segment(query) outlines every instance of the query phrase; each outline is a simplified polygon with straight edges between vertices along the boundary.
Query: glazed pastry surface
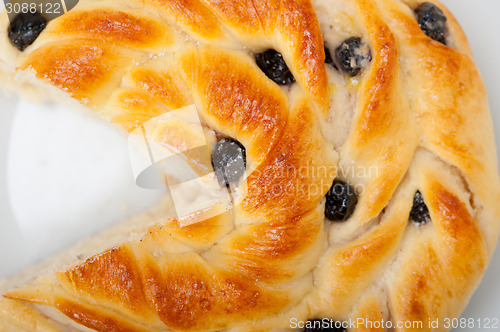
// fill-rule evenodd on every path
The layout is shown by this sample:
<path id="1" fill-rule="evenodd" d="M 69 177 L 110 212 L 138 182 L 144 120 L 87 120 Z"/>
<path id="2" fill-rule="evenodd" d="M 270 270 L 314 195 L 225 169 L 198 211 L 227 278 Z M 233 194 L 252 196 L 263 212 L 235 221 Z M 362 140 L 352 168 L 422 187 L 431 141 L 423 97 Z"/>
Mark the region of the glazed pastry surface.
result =
<path id="1" fill-rule="evenodd" d="M 437 1 L 432 1 L 446 16 L 445 40 L 434 40 L 424 33 L 416 12 L 423 1 L 402 0 L 129 0 L 111 1 L 81 0 L 74 9 L 48 24 L 35 41 L 22 52 L 12 45 L 7 35 L 0 36 L 0 75 L 5 86 L 41 91 L 55 87 L 128 134 L 156 117 L 192 104 L 198 109 L 208 143 L 227 136 L 241 143 L 246 152 L 246 174 L 232 209 L 226 212 L 199 211 L 183 219 L 167 218 L 162 211 L 138 216 L 144 226 L 134 235 L 97 252 L 9 288 L 0 301 L 0 327 L 8 331 L 63 331 L 67 330 L 128 331 L 265 331 L 291 328 L 290 321 L 320 318 L 402 322 L 458 317 L 481 278 L 496 245 L 500 211 L 496 153 L 486 92 L 464 34 L 452 14 Z M 349 184 L 357 192 L 357 201 L 343 222 L 325 219 L 328 192 L 335 178 Z M 150 139 L 174 149 L 197 145 L 201 138 L 191 133 L 189 123 L 178 120 L 165 123 Z M 290 72 L 270 73 L 258 59 L 268 49 L 278 51 Z M 9 22 L 5 14 L 0 21 L 1 31 L 7 31 Z M 363 325 L 355 331 L 376 331 Z"/>

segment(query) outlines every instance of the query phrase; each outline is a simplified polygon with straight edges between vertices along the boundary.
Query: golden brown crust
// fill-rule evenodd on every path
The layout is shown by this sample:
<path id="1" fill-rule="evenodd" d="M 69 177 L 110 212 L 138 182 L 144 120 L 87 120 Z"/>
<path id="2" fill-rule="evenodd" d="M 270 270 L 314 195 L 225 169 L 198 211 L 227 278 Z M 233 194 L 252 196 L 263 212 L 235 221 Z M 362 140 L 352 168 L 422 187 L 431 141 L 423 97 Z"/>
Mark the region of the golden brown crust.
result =
<path id="1" fill-rule="evenodd" d="M 155 117 L 194 103 L 205 127 L 240 141 L 246 147 L 248 168 L 233 210 L 216 216 L 202 210 L 183 219 L 153 220 L 140 239 L 132 239 L 52 275 L 6 292 L 0 308 L 19 313 L 26 308 L 20 303 L 34 303 L 54 307 L 75 324 L 100 331 L 220 330 L 225 329 L 260 331 L 290 327 L 290 320 L 323 317 L 344 320 L 407 322 L 458 316 L 478 283 L 495 246 L 499 228 L 500 194 L 495 149 L 485 90 L 464 35 L 453 16 L 438 1 L 431 1 L 443 9 L 448 19 L 447 46 L 428 38 L 419 28 L 413 11 L 422 0 L 272 0 L 169 0 L 125 1 L 106 6 L 94 0 L 83 0 L 75 10 L 53 22 L 23 54 L 10 49 L 0 59 L 59 88 L 129 132 L 147 123 L 155 128 L 149 138 L 162 145 L 180 150 L 198 146 L 200 138 L 183 120 L 150 121 Z M 352 78 L 324 64 L 324 45 L 333 51 L 342 40 L 357 35 L 371 47 L 372 60 L 359 76 Z M 323 198 L 337 175 L 362 190 L 355 212 L 346 223 L 325 223 Z M 259 68 L 251 56 L 268 48 L 279 50 L 298 83 L 285 89 L 272 82 Z M 409 222 L 408 218 L 416 190 L 422 193 L 432 220 L 421 227 Z M 27 315 L 38 321 L 47 319 L 35 309 Z M 384 329 L 360 325 L 355 331 L 379 331 Z"/>
<path id="2" fill-rule="evenodd" d="M 327 79 L 324 63 L 325 55 L 320 29 L 313 6 L 309 0 L 250 0 L 232 1 L 206 0 L 214 11 L 216 11 L 225 24 L 233 30 L 239 33 L 244 42 L 254 44 L 256 37 L 263 38 L 263 47 L 267 47 L 271 43 L 264 40 L 269 39 L 275 39 L 275 48 L 282 52 L 286 61 L 293 64 L 292 71 L 294 75 L 322 110 L 326 111 L 328 106 Z"/>
<path id="3" fill-rule="evenodd" d="M 202 0 L 151 0 L 152 3 L 158 6 L 158 8 L 164 10 L 168 16 L 175 20 L 176 23 L 181 25 L 185 28 L 187 32 L 192 34 L 197 38 L 201 38 L 209 40 L 215 40 L 224 38 L 226 33 L 215 14 L 206 6 Z"/>
<path id="4" fill-rule="evenodd" d="M 55 86 L 67 92 L 71 96 L 86 104 L 92 104 L 98 102 L 89 96 L 103 93 L 103 90 L 111 90 L 120 79 L 127 67 L 132 65 L 133 58 L 130 53 L 118 50 L 114 46 L 91 39 L 72 39 L 62 44 L 58 42 L 48 43 L 32 52 L 21 64 L 20 68 L 34 71 L 37 77 L 48 81 Z M 123 68 L 117 71 L 110 71 L 109 68 Z"/>
<path id="5" fill-rule="evenodd" d="M 456 300 L 466 297 L 473 289 L 485 270 L 488 256 L 483 236 L 477 224 L 474 220 L 469 207 L 453 192 L 442 174 L 437 173 L 429 167 L 424 167 L 424 172 L 420 176 L 424 191 L 428 198 L 428 205 L 431 211 L 435 232 L 424 232 L 420 234 L 412 234 L 404 245 L 412 247 L 411 259 L 408 250 L 401 258 L 401 267 L 389 296 L 391 303 L 392 313 L 397 320 L 422 321 L 446 317 L 453 317 L 464 308 L 465 302 Z M 444 292 L 443 285 L 447 285 Z"/>
<path id="6" fill-rule="evenodd" d="M 232 322 L 253 317 L 260 312 L 278 312 L 289 300 L 284 293 L 267 291 L 255 285 L 247 279 L 209 266 L 194 254 L 183 254 L 173 257 L 159 265 L 155 258 L 138 246 L 135 246 L 136 256 L 126 252 L 124 248 L 115 249 L 93 258 L 80 266 L 70 270 L 59 277 L 69 292 L 100 301 L 101 306 L 109 306 L 116 310 L 118 305 L 122 310 L 131 311 L 127 315 L 130 321 L 148 322 L 152 326 L 159 324 L 158 319 L 170 328 L 184 330 L 219 329 Z M 58 298 L 56 306 L 73 319 L 80 319 L 76 304 Z M 99 314 L 87 309 L 80 323 L 89 327 L 100 321 Z M 118 318 L 116 322 L 121 323 L 123 319 Z"/>
<path id="7" fill-rule="evenodd" d="M 246 146 L 249 153 L 252 157 L 249 161 L 261 162 L 267 155 L 275 143 L 281 136 L 288 117 L 288 103 L 285 94 L 274 84 L 267 79 L 263 73 L 259 73 L 256 65 L 250 62 L 250 58 L 237 54 L 233 55 L 223 51 L 208 48 L 199 50 L 198 52 L 188 51 L 182 59 L 182 67 L 185 73 L 195 101 L 204 116 L 205 121 L 213 128 L 228 136 L 237 137 Z"/>
<path id="8" fill-rule="evenodd" d="M 173 43 L 173 35 L 168 28 L 159 22 L 143 17 L 112 9 L 105 8 L 99 9 L 75 11 L 71 11 L 53 24 L 47 32 L 56 34 L 50 38 L 64 37 L 65 38 L 74 36 L 94 39 L 136 49 L 144 49 L 153 48 L 157 46 L 165 47 Z"/>
<path id="9" fill-rule="evenodd" d="M 41 314 L 34 308 L 28 306 L 24 303 L 18 301 L 0 300 L 0 329 L 4 332 L 28 332 L 32 331 L 53 332 L 60 332 L 59 327 L 49 319 Z"/>
<path id="10" fill-rule="evenodd" d="M 72 320 L 88 328 L 98 331 L 131 332 L 135 332 L 158 331 L 159 329 L 152 328 L 151 326 L 146 327 L 132 323 L 116 317 L 113 313 L 97 310 L 92 306 L 87 306 L 64 299 L 56 300 L 55 307 Z"/>
<path id="11" fill-rule="evenodd" d="M 129 132 L 131 132 L 144 123 L 155 117 L 159 116 L 165 113 L 168 109 L 162 105 L 156 98 L 146 93 L 133 89 L 124 89 L 113 92 L 109 99 L 107 107 L 102 111 L 100 113 L 114 123 L 120 123 L 123 128 Z"/>
<path id="12" fill-rule="evenodd" d="M 269 153 L 266 160 L 247 178 L 247 192 L 241 203 L 241 209 L 246 214 L 256 216 L 260 215 L 271 221 L 278 220 L 289 220 L 301 215 L 317 206 L 320 200 L 327 192 L 335 175 L 335 167 L 336 155 L 325 143 L 323 138 L 319 134 L 320 128 L 315 124 L 317 118 L 307 105 L 298 104 L 292 111 L 280 140 Z"/>
<path id="13" fill-rule="evenodd" d="M 191 95 L 187 92 L 188 90 L 187 86 L 177 70 L 173 69 L 172 67 L 170 71 L 157 72 L 157 70 L 146 68 L 140 68 L 129 73 L 131 84 L 136 88 L 157 97 L 159 101 L 163 103 L 171 109 L 175 109 L 180 108 L 186 105 L 192 104 Z"/>
<path id="14" fill-rule="evenodd" d="M 112 249 L 89 260 L 80 267 L 70 269 L 58 277 L 63 284 L 82 294 L 91 294 L 95 300 L 108 301 L 123 304 L 122 310 L 129 310 L 137 315 L 144 314 L 144 307 L 146 307 L 146 302 L 143 296 L 141 288 L 136 286 L 140 285 L 140 274 L 137 270 L 133 255 L 127 247 L 120 247 L 122 248 Z M 61 303 L 57 305 L 64 307 Z"/>
<path id="15" fill-rule="evenodd" d="M 410 122 L 410 114 L 404 110 L 409 106 L 405 98 L 401 77 L 400 65 L 398 61 L 399 53 L 395 39 L 389 28 L 377 13 L 377 7 L 373 1 L 358 0 L 353 2 L 367 30 L 368 36 L 372 46 L 374 55 L 369 72 L 359 86 L 358 99 L 352 125 L 351 133 L 344 144 L 345 163 L 359 165 L 367 169 L 376 167 L 376 176 L 369 179 L 365 186 L 365 193 L 360 204 L 362 208 L 357 211 L 360 215 L 361 222 L 368 222 L 374 217 L 378 215 L 387 204 L 406 172 L 418 142 Z"/>

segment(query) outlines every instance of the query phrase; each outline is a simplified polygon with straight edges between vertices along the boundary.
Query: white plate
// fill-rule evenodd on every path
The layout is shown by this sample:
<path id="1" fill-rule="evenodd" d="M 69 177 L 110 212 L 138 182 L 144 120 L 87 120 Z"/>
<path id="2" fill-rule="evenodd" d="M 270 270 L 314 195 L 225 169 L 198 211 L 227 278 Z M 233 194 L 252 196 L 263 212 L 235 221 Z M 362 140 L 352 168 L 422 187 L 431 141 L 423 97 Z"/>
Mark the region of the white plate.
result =
<path id="1" fill-rule="evenodd" d="M 136 188 L 128 170 L 116 171 L 124 168 L 118 166 L 129 162 L 125 140 L 108 132 L 101 123 L 88 119 L 77 114 L 68 115 L 59 108 L 49 105 L 15 112 L 19 100 L 0 95 L 0 278 L 12 274 L 33 263 L 39 261 L 64 248 L 75 241 L 147 206 L 157 200 L 159 194 Z M 500 51 L 497 35 L 500 31 L 500 0 L 442 0 L 456 16 L 467 34 L 480 70 L 487 85 L 497 138 L 497 146 L 500 146 L 500 63 L 498 59 Z M 482 283 L 474 295 L 462 317 L 476 319 L 475 327 L 459 330 L 478 331 L 477 322 L 489 319 L 500 319 L 500 281 L 497 277 L 500 273 L 500 250 L 497 249 Z M 37 216 L 46 204 L 61 204 L 53 210 L 60 212 L 43 216 L 43 226 Z M 79 166 L 68 169 L 63 166 L 66 158 L 78 161 Z M 60 136 L 69 138 L 63 142 L 56 138 Z M 61 211 L 70 212 L 63 217 Z M 33 179 L 37 179 L 40 184 L 33 183 Z M 119 211 L 112 214 L 108 211 Z M 40 183 L 44 189 L 42 194 Z"/>

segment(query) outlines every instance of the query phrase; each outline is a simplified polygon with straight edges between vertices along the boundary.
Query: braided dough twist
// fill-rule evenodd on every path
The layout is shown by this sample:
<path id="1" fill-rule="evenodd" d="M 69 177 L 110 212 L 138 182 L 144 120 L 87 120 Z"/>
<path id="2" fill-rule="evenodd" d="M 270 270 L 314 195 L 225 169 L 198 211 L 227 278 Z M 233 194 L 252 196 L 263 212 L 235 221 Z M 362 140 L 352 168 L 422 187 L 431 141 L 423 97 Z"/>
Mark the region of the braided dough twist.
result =
<path id="1" fill-rule="evenodd" d="M 33 45 L 21 54 L 5 40 L 0 41 L 0 66 L 5 77 L 19 87 L 21 74 L 30 75 L 58 88 L 129 132 L 156 116 L 195 103 L 207 128 L 240 141 L 246 147 L 248 166 L 244 191 L 231 211 L 206 220 L 204 213 L 193 213 L 190 226 L 180 227 L 180 221 L 156 215 L 142 237 L 127 241 L 45 277 L 39 277 L 4 294 L 0 307 L 6 329 L 59 330 L 69 327 L 105 331 L 221 330 L 226 329 L 259 331 L 290 327 L 290 320 L 326 317 L 342 320 L 365 318 L 369 320 L 415 321 L 458 316 L 484 272 L 497 240 L 499 222 L 499 186 L 493 134 L 485 90 L 464 35 L 451 13 L 435 0 L 448 18 L 448 47 L 422 34 L 412 9 L 423 1 L 405 0 L 269 0 L 127 0 L 113 1 L 81 0 L 75 9 L 50 23 Z M 352 35 L 362 36 L 370 44 L 373 60 L 359 78 L 347 78 L 325 63 L 324 44 L 334 46 Z M 324 223 L 324 197 L 337 175 L 363 190 L 353 216 L 345 223 Z M 291 88 L 280 88 L 259 69 L 251 55 L 271 47 L 281 53 L 297 81 Z M 407 222 L 415 191 L 420 190 L 433 220 L 422 227 Z M 167 144 L 179 138 L 182 128 L 175 127 L 171 136 L 161 136 Z M 360 175 L 351 169 L 377 170 Z M 358 326 L 357 331 L 373 331 L 368 326 Z M 310 170 L 305 174 L 292 170 Z"/>

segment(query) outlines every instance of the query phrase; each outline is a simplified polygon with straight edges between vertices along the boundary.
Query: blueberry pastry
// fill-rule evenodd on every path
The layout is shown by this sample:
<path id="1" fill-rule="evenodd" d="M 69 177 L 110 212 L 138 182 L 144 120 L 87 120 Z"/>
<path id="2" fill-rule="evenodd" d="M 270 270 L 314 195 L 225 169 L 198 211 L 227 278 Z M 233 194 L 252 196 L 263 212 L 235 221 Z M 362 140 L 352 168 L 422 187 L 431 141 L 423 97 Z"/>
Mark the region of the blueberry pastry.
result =
<path id="1" fill-rule="evenodd" d="M 0 304 L 0 331 L 261 331 L 294 329 L 306 331 L 374 331 L 368 324 L 348 325 L 349 321 L 386 322 L 380 330 L 426 330 L 429 320 L 459 317 L 486 269 L 496 244 L 500 222 L 500 189 L 492 127 L 485 89 L 465 36 L 452 14 L 437 1 L 403 0 L 121 0 L 111 1 L 81 0 L 74 9 L 52 21 L 37 13 L 1 19 L 0 54 L 0 86 L 25 96 L 78 102 L 125 134 L 181 108 L 194 105 L 211 148 L 207 163 L 223 189 L 237 193 L 230 209 L 211 214 L 202 209 L 182 218 L 168 218 L 163 204 L 86 241 L 46 263 L 3 283 Z M 158 127 L 152 140 L 161 145 L 196 147 L 199 138 L 181 118 Z M 396 327 L 397 322 L 421 322 L 421 328 Z"/>

